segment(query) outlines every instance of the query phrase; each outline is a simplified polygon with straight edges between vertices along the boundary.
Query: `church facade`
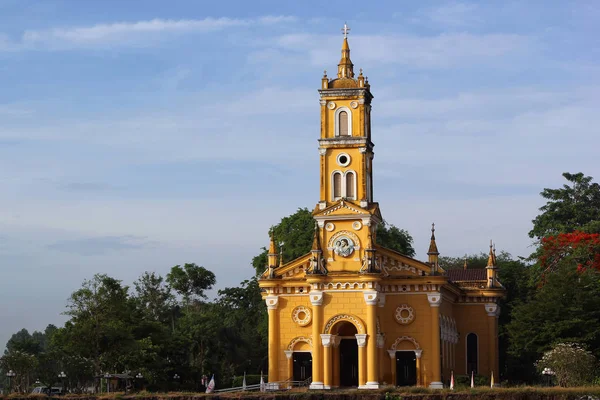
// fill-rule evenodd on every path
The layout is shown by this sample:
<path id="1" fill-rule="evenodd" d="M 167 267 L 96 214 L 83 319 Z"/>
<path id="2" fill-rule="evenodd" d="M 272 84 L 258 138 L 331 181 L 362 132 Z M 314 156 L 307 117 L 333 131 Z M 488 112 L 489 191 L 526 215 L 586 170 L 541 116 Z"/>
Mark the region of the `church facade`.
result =
<path id="1" fill-rule="evenodd" d="M 498 381 L 498 301 L 506 292 L 497 278 L 495 251 L 491 246 L 486 269 L 443 270 L 438 263 L 438 251 L 433 226 L 427 261 L 419 261 L 377 244 L 376 227 L 383 222 L 379 206 L 373 196 L 373 147 L 371 127 L 371 86 L 361 71 L 356 77 L 351 59 L 347 35 L 345 31 L 336 79 L 323 76 L 320 89 L 320 187 L 319 200 L 313 212 L 315 222 L 314 241 L 310 253 L 287 263 L 280 262 L 273 237 L 270 244 L 267 269 L 258 281 L 269 312 L 268 382 L 311 381 L 310 389 L 328 389 L 338 387 L 378 388 L 385 384 L 441 388 L 449 381 L 452 370 L 456 374 L 494 375 Z"/>

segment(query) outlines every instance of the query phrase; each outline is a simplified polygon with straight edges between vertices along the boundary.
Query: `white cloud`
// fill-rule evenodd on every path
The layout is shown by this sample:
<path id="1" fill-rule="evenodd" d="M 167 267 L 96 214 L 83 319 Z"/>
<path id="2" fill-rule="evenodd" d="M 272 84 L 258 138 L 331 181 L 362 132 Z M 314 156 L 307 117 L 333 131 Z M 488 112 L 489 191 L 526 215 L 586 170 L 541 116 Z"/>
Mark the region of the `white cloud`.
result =
<path id="1" fill-rule="evenodd" d="M 265 26 L 295 21 L 295 16 L 263 16 L 253 19 L 220 18 L 188 19 L 175 20 L 158 18 L 150 20 L 131 22 L 120 22 L 78 27 L 56 28 L 45 30 L 26 30 L 22 35 L 20 41 L 11 42 L 6 35 L 0 34 L 0 51 L 44 49 L 51 50 L 64 50 L 73 48 L 124 45 L 149 45 L 163 34 L 184 33 L 208 33 L 236 27 L 253 26 Z"/>
<path id="2" fill-rule="evenodd" d="M 497 62 L 506 62 L 506 56 L 521 56 L 531 53 L 535 48 L 535 42 L 532 38 L 515 34 L 487 34 L 477 35 L 466 33 L 443 33 L 434 36 L 398 35 L 356 35 L 351 40 L 352 58 L 360 61 L 361 65 L 397 64 L 421 68 L 444 68 L 458 66 L 471 66 L 492 61 Z M 332 54 L 338 53 L 341 44 L 339 37 L 302 34 L 287 34 L 278 38 L 274 44 L 275 47 L 286 51 L 306 54 L 312 65 L 322 66 L 331 64 Z"/>
<path id="3" fill-rule="evenodd" d="M 420 12 L 425 20 L 437 26 L 451 28 L 471 26 L 482 22 L 482 18 L 477 13 L 478 9 L 478 5 L 460 2 L 451 2 L 440 6 L 425 9 Z"/>

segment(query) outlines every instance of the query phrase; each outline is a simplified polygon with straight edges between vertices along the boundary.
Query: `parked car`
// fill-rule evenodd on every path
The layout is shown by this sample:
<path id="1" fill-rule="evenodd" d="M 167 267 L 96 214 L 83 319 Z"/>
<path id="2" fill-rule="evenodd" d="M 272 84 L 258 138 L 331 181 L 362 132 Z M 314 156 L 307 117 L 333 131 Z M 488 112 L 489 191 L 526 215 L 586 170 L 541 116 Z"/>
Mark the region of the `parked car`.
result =
<path id="1" fill-rule="evenodd" d="M 34 394 L 46 394 L 52 396 L 59 396 L 63 394 L 63 391 L 61 387 L 51 387 L 51 388 L 43 386 L 38 386 L 33 389 L 31 393 Z"/>

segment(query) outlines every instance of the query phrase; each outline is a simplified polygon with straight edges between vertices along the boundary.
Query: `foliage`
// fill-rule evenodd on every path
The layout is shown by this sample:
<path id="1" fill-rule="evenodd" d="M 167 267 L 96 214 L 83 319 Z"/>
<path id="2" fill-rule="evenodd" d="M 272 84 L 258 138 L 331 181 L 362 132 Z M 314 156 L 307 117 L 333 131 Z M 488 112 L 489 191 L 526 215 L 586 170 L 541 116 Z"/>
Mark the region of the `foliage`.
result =
<path id="1" fill-rule="evenodd" d="M 415 257 L 415 251 L 413 247 L 413 238 L 406 230 L 397 228 L 396 226 L 385 222 L 378 225 L 376 232 L 376 243 L 381 246 L 397 251 L 409 257 Z"/>
<path id="2" fill-rule="evenodd" d="M 192 263 L 187 263 L 182 267 L 177 265 L 172 268 L 166 279 L 170 286 L 179 294 L 183 296 L 186 301 L 186 303 L 196 298 L 206 299 L 205 291 L 211 289 L 216 282 L 216 279 L 214 273 L 202 267 Z"/>
<path id="3" fill-rule="evenodd" d="M 283 261 L 287 262 L 307 254 L 311 249 L 313 240 L 315 221 L 311 212 L 306 208 L 299 208 L 295 213 L 282 219 L 279 224 L 271 227 L 269 234 L 274 236 L 275 242 L 283 251 Z M 412 257 L 416 254 L 413 246 L 413 238 L 406 230 L 400 229 L 393 225 L 384 222 L 377 227 L 376 236 L 376 243 L 382 246 L 399 252 L 407 256 Z M 267 263 L 267 248 L 263 247 L 261 253 L 253 258 L 252 263 L 258 277 L 265 271 Z"/>
<path id="4" fill-rule="evenodd" d="M 582 273 L 577 271 L 571 264 L 556 269 L 553 273 L 548 275 L 544 285 L 536 289 L 529 301 L 516 304 L 512 313 L 512 319 L 506 328 L 510 338 L 508 353 L 519 360 L 524 367 L 529 367 L 528 376 L 532 376 L 533 363 L 554 343 L 562 340 L 578 342 L 586 345 L 598 355 L 600 351 L 600 272 L 593 270 L 589 270 Z"/>
<path id="5" fill-rule="evenodd" d="M 590 234 L 576 230 L 571 233 L 561 233 L 555 236 L 550 236 L 542 238 L 539 258 L 539 264 L 543 270 L 544 274 L 555 271 L 561 263 L 567 261 L 571 264 L 576 266 L 578 271 L 582 272 L 588 269 L 594 269 L 600 271 L 600 234 Z"/>
<path id="6" fill-rule="evenodd" d="M 311 212 L 306 208 L 299 208 L 295 213 L 281 219 L 280 223 L 272 227 L 269 232 L 269 236 L 273 235 L 275 242 L 283 251 L 283 259 L 285 263 L 306 254 L 310 251 L 313 239 L 314 229 L 315 222 Z M 267 263 L 267 248 L 263 247 L 261 253 L 253 258 L 252 264 L 258 276 L 265 271 Z"/>
<path id="7" fill-rule="evenodd" d="M 537 362 L 537 368 L 540 373 L 547 367 L 554 372 L 559 385 L 563 387 L 583 386 L 593 381 L 596 368 L 596 359 L 592 353 L 586 350 L 580 345 L 576 343 L 559 343 L 550 350 L 544 353 L 543 357 Z"/>
<path id="8" fill-rule="evenodd" d="M 565 172 L 563 176 L 570 182 L 559 189 L 544 189 L 540 195 L 549 201 L 540 208 L 541 213 L 533 221 L 533 228 L 529 233 L 529 237 L 540 239 L 562 233 L 569 233 L 577 230 L 592 233 L 600 233 L 600 185 L 592 182 L 592 177 L 587 177 L 582 173 L 573 174 Z"/>

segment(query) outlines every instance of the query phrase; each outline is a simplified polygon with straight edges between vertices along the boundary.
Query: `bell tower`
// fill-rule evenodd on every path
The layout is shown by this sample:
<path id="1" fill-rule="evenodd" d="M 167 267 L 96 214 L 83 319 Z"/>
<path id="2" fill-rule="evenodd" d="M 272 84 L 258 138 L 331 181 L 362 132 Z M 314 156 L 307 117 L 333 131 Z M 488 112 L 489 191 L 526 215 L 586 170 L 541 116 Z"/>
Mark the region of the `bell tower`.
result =
<path id="1" fill-rule="evenodd" d="M 341 57 L 338 67 L 337 78 L 330 79 L 324 74 L 319 92 L 321 109 L 321 133 L 319 141 L 319 151 L 321 156 L 320 177 L 320 193 L 319 208 L 324 209 L 336 201 L 343 200 L 351 202 L 362 207 L 368 207 L 373 201 L 373 183 L 372 176 L 373 144 L 371 140 L 371 123 L 370 119 L 372 95 L 368 81 L 364 76 L 361 69 L 356 79 L 348 42 L 348 28 L 345 24 L 343 30 L 344 35 L 341 52 Z"/>
<path id="2" fill-rule="evenodd" d="M 349 26 L 344 25 L 340 60 L 338 65 L 336 78 L 329 79 L 325 73 L 321 81 L 320 95 L 321 131 L 319 140 L 320 166 L 320 199 L 313 214 L 322 232 L 320 238 L 326 267 L 310 274 L 342 271 L 351 272 L 372 273 L 377 270 L 374 243 L 376 227 L 382 220 L 378 205 L 373 199 L 373 144 L 371 140 L 371 124 L 370 117 L 372 96 L 367 78 L 363 75 L 362 68 L 355 77 L 348 39 Z"/>

